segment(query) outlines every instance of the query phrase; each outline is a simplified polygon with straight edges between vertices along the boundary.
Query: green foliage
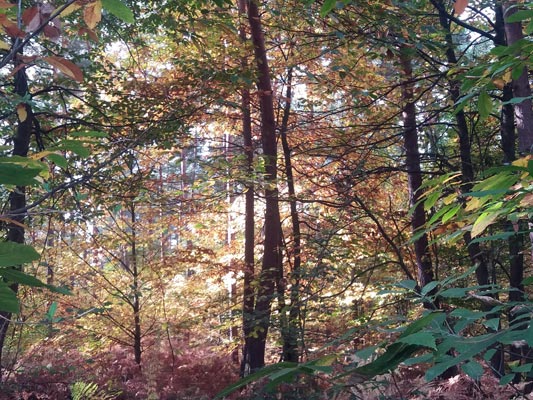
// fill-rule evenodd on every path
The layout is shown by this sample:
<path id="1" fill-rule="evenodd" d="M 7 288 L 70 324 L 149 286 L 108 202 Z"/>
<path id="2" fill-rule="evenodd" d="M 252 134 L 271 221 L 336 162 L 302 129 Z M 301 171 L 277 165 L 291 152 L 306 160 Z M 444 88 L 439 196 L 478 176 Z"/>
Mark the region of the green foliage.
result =
<path id="1" fill-rule="evenodd" d="M 71 398 L 74 400 L 111 400 L 116 398 L 119 394 L 114 394 L 108 393 L 103 389 L 99 389 L 98 384 L 91 382 L 84 382 L 78 381 L 70 386 L 71 394 Z"/>

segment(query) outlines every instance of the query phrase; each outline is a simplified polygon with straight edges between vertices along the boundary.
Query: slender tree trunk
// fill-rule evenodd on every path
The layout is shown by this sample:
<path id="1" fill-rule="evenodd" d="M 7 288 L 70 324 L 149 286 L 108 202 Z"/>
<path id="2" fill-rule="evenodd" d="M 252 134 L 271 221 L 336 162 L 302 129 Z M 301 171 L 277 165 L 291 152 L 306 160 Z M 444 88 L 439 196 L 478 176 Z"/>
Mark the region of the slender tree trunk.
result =
<path id="1" fill-rule="evenodd" d="M 410 48 L 403 45 L 400 49 L 400 61 L 403 75 L 402 92 L 404 140 L 404 146 L 406 154 L 406 165 L 408 176 L 408 183 L 411 208 L 418 202 L 420 196 L 419 189 L 422 183 L 422 178 L 416 120 L 416 114 L 412 65 L 410 52 Z M 427 235 L 423 234 L 415 241 L 414 245 L 418 277 L 418 282 L 421 288 L 433 280 L 433 274 L 432 263 L 428 243 Z M 422 204 L 418 204 L 414 209 L 411 219 L 412 232 L 416 232 L 424 227 L 426 220 L 424 209 Z"/>
<path id="2" fill-rule="evenodd" d="M 254 254 L 255 242 L 255 234 L 254 185 L 252 177 L 254 170 L 254 149 L 252 137 L 251 105 L 250 91 L 247 87 L 243 87 L 241 91 L 242 127 L 243 142 L 246 159 L 246 168 L 248 177 L 245 184 L 245 223 L 244 266 L 243 289 L 243 326 L 244 342 L 240 373 L 243 377 L 250 373 L 250 354 L 248 340 L 252 333 L 253 323 L 252 315 L 253 316 L 255 300 L 255 293 L 253 285 L 255 264 Z M 247 42 L 247 38 L 245 24 L 241 23 L 239 30 L 240 39 L 243 44 Z M 238 0 L 239 14 L 241 18 L 246 15 L 246 0 Z M 246 57 L 242 57 L 241 66 L 243 71 L 247 70 L 248 64 Z"/>
<path id="3" fill-rule="evenodd" d="M 7 241 L 19 243 L 24 243 L 25 239 L 25 233 L 24 224 L 26 216 L 26 212 L 16 211 L 26 208 L 26 191 L 25 187 L 18 186 L 9 194 L 9 206 L 11 213 L 9 218 L 13 221 L 8 223 Z M 30 104 L 26 103 L 22 103 L 18 106 L 24 108 L 26 113 L 26 119 L 19 119 L 15 135 L 13 138 L 13 148 L 12 155 L 17 156 L 27 157 L 28 153 L 33 124 L 34 116 Z M 6 338 L 12 314 L 7 312 L 0 312 L 0 382 L 2 374 L 2 356 Z M 28 83 L 25 68 L 21 67 L 15 74 L 15 93 L 22 98 L 28 95 Z M 18 291 L 18 285 L 14 284 L 10 287 L 16 294 Z M 19 67 L 18 62 L 15 62 L 15 67 Z"/>
<path id="4" fill-rule="evenodd" d="M 253 316 L 253 333 L 246 338 L 249 354 L 249 365 L 252 372 L 264 366 L 266 340 L 270 323 L 272 301 L 275 289 L 275 283 L 279 276 L 280 254 L 279 249 L 281 224 L 278 203 L 277 174 L 277 147 L 273 101 L 273 93 L 271 84 L 270 73 L 259 11 L 256 1 L 252 0 L 248 4 L 248 20 L 250 27 L 258 75 L 257 84 L 260 107 L 262 148 L 265 161 L 264 190 L 265 199 L 264 244 L 263 256 L 256 301 Z"/>
<path id="5" fill-rule="evenodd" d="M 142 354 L 142 337 L 140 311 L 140 291 L 139 272 L 137 256 L 136 227 L 136 214 L 135 205 L 132 200 L 130 205 L 131 225 L 131 240 L 130 247 L 131 251 L 130 270 L 133 278 L 132 287 L 133 297 L 132 306 L 134 318 L 133 346 L 135 362 L 139 365 L 141 364 Z"/>
<path id="6" fill-rule="evenodd" d="M 300 313 L 300 288 L 301 266 L 301 238 L 299 214 L 297 208 L 297 204 L 292 165 L 291 150 L 287 139 L 288 125 L 290 115 L 292 96 L 292 76 L 293 70 L 289 67 L 287 79 L 287 83 L 286 100 L 281 124 L 280 133 L 284 156 L 286 177 L 291 215 L 292 233 L 292 254 L 288 254 L 289 261 L 292 255 L 292 269 L 290 279 L 290 307 L 286 330 L 283 335 L 283 361 L 298 362 L 299 358 L 298 344 Z"/>
<path id="7" fill-rule="evenodd" d="M 530 154 L 533 150 L 533 112 L 531 96 L 531 90 L 529 82 L 527 69 L 524 67 L 522 73 L 518 79 L 513 80 L 512 84 L 513 88 L 513 94 L 515 98 L 524 98 L 524 100 L 514 105 L 514 111 L 518 140 L 518 151 L 522 154 Z M 510 23 L 505 22 L 505 18 L 509 17 L 518 11 L 518 2 L 512 0 L 503 2 L 503 10 L 504 22 L 507 44 L 511 46 L 520 40 L 524 38 L 520 22 Z M 523 55 L 517 54 L 517 58 Z"/>

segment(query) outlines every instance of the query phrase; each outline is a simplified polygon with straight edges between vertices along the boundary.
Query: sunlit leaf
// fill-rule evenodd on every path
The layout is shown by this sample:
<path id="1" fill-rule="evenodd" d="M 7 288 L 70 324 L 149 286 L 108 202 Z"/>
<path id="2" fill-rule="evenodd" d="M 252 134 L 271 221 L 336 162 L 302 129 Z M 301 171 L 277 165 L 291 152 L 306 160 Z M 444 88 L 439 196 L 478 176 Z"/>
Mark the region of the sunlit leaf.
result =
<path id="1" fill-rule="evenodd" d="M 130 8 L 129 8 L 120 0 L 102 0 L 102 5 L 105 10 L 114 15 L 118 18 L 127 23 L 134 24 L 135 20 L 133 13 Z"/>
<path id="2" fill-rule="evenodd" d="M 468 0 L 456 0 L 454 4 L 454 8 L 455 14 L 460 15 L 463 13 L 468 5 Z"/>
<path id="3" fill-rule="evenodd" d="M 101 20 L 102 4 L 100 0 L 90 3 L 85 6 L 83 14 L 84 20 L 90 30 L 94 29 Z"/>

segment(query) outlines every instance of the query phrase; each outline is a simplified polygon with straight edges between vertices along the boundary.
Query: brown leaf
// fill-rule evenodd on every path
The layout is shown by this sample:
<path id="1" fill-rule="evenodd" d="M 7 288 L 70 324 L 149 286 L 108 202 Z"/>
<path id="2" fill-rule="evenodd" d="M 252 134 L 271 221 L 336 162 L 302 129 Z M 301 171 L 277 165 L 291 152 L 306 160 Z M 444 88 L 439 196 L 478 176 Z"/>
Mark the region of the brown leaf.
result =
<path id="1" fill-rule="evenodd" d="M 46 25 L 43 30 L 44 35 L 49 38 L 53 40 L 58 39 L 60 36 L 61 31 L 60 30 L 58 27 L 51 25 Z"/>
<path id="2" fill-rule="evenodd" d="M 14 37 L 24 37 L 25 33 L 17 27 L 17 25 L 12 21 L 8 18 L 6 14 L 1 14 L 0 12 L 0 25 L 2 25 L 5 31 L 9 36 Z"/>
<path id="3" fill-rule="evenodd" d="M 91 30 L 95 28 L 98 23 L 100 22 L 101 18 L 102 5 L 100 0 L 94 2 L 87 5 L 84 10 L 83 16 L 84 20 L 87 25 Z"/>
<path id="4" fill-rule="evenodd" d="M 463 13 L 465 10 L 468 4 L 468 0 L 456 0 L 454 4 L 454 8 L 455 14 L 459 15 Z"/>
<path id="5" fill-rule="evenodd" d="M 29 32 L 35 31 L 40 26 L 41 22 L 41 17 L 38 6 L 34 6 L 29 8 L 25 10 L 22 15 L 22 21 L 26 27 L 26 31 Z"/>
<path id="6" fill-rule="evenodd" d="M 72 62 L 61 57 L 53 56 L 49 56 L 42 59 L 47 62 L 69 77 L 79 82 L 83 82 L 83 73 L 77 65 Z"/>
<path id="7" fill-rule="evenodd" d="M 83 27 L 79 29 L 78 33 L 80 36 L 84 34 L 87 34 L 89 38 L 93 40 L 94 42 L 98 42 L 99 40 L 97 35 L 96 32 L 88 28 L 84 27 Z"/>

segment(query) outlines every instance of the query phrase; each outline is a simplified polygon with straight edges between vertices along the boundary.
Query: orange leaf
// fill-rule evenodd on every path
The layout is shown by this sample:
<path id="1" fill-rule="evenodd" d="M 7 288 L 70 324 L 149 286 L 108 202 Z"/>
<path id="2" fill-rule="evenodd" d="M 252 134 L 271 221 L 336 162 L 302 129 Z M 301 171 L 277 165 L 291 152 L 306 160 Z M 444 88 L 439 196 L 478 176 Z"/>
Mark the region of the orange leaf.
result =
<path id="1" fill-rule="evenodd" d="M 87 25 L 91 30 L 95 28 L 98 23 L 100 22 L 101 18 L 102 5 L 100 0 L 94 2 L 87 5 L 84 10 L 83 17 L 84 15 L 84 20 Z"/>
<path id="2" fill-rule="evenodd" d="M 49 56 L 42 59 L 47 62 L 69 77 L 79 82 L 83 82 L 83 73 L 79 67 L 76 64 L 61 57 L 53 56 Z"/>
<path id="3" fill-rule="evenodd" d="M 457 15 L 458 15 L 462 14 L 465 10 L 468 4 L 468 0 L 456 0 L 454 4 L 454 10 Z"/>

